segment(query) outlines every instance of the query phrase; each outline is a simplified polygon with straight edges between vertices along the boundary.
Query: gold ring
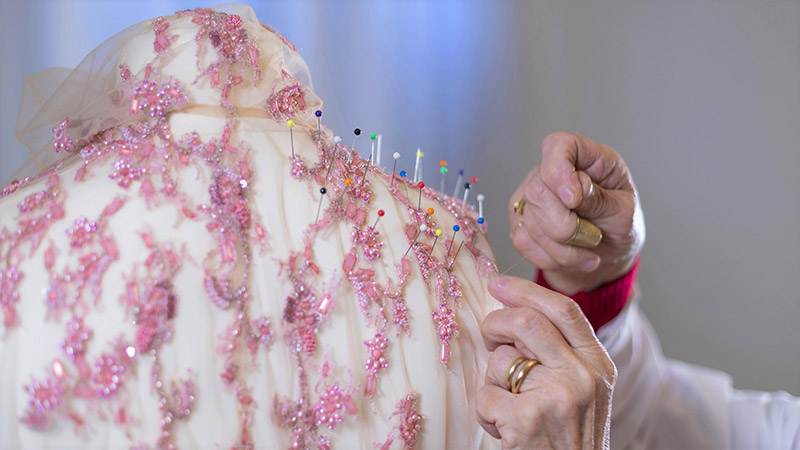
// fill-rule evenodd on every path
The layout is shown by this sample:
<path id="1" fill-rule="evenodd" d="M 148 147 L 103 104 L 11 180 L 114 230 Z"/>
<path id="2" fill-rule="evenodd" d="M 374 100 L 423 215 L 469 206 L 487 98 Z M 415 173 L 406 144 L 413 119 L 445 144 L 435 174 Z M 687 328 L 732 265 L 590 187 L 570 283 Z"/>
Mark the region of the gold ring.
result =
<path id="1" fill-rule="evenodd" d="M 524 198 L 524 197 L 514 203 L 513 206 L 514 212 L 520 216 L 521 218 L 523 215 L 526 202 Z"/>
<path id="2" fill-rule="evenodd" d="M 514 361 L 510 367 L 507 372 L 506 381 L 506 387 L 510 392 L 512 388 L 512 378 L 517 370 L 520 364 L 524 363 L 528 359 L 524 357 L 519 357 Z"/>
<path id="3" fill-rule="evenodd" d="M 566 245 L 570 245 L 585 248 L 594 248 L 599 245 L 603 237 L 600 229 L 591 222 L 579 216 L 577 218 L 577 225 L 571 237 L 566 241 Z"/>
<path id="4" fill-rule="evenodd" d="M 518 366 L 513 378 L 510 389 L 512 394 L 517 394 L 531 369 L 539 362 L 534 359 L 525 359 L 524 363 Z"/>

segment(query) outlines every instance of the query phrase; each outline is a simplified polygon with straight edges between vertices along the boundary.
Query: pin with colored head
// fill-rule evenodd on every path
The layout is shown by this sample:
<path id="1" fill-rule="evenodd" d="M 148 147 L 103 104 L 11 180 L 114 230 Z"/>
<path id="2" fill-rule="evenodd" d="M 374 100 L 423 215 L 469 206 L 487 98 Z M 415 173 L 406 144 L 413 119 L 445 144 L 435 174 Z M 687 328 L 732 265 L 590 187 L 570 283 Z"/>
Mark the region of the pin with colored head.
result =
<path id="1" fill-rule="evenodd" d="M 407 183 L 404 182 L 403 184 L 405 187 L 406 198 L 407 200 L 409 196 L 408 193 L 408 188 Z M 403 170 L 403 171 L 400 172 L 401 179 L 402 177 L 405 181 L 405 179 L 407 175 L 407 172 Z"/>
<path id="2" fill-rule="evenodd" d="M 321 196 L 316 217 L 315 224 L 315 226 L 318 222 L 319 217 L 321 210 L 322 203 L 324 199 L 325 194 L 327 193 L 327 189 L 325 187 L 321 187 L 319 193 L 320 191 Z"/>
<path id="3" fill-rule="evenodd" d="M 418 148 L 416 153 L 416 157 L 414 173 L 414 182 L 422 181 L 421 170 L 420 164 L 421 160 L 424 156 L 424 153 Z"/>
<path id="4" fill-rule="evenodd" d="M 404 259 L 405 258 L 410 250 L 417 241 L 418 240 L 420 235 L 427 230 L 427 225 L 423 223 L 419 226 L 419 230 L 414 239 L 407 250 L 404 255 Z"/>
<path id="5" fill-rule="evenodd" d="M 372 231 L 374 231 L 376 226 L 377 226 L 379 219 L 385 215 L 385 211 L 381 209 L 377 211 L 377 217 L 375 222 L 371 228 Z"/>
<path id="6" fill-rule="evenodd" d="M 295 124 L 293 120 L 289 119 L 288 121 L 287 119 L 287 125 L 290 131 L 291 148 L 292 154 L 292 159 L 296 158 L 295 157 L 295 154 L 293 142 L 293 132 L 292 130 Z"/>
<path id="7" fill-rule="evenodd" d="M 355 149 L 355 145 L 356 139 L 361 133 L 361 129 L 359 128 L 355 128 L 354 130 L 354 134 L 353 143 L 351 147 L 354 151 Z"/>
<path id="8" fill-rule="evenodd" d="M 483 203 L 485 198 L 483 194 L 478 194 L 477 199 L 477 200 L 479 204 L 479 219 L 481 219 L 484 217 L 483 212 Z M 478 223 L 483 223 L 482 221 Z"/>
<path id="9" fill-rule="evenodd" d="M 472 185 L 468 182 L 464 184 L 464 194 L 462 202 L 461 213 L 463 215 L 465 210 L 465 206 L 466 206 L 469 193 L 471 186 Z"/>
<path id="10" fill-rule="evenodd" d="M 377 137 L 377 133 L 371 133 L 369 137 L 370 137 L 371 143 L 371 148 L 370 161 L 375 161 L 375 146 Z"/>
<path id="11" fill-rule="evenodd" d="M 460 229 L 459 225 L 455 224 L 452 228 L 454 232 L 447 250 L 446 254 L 446 258 L 449 257 L 450 252 L 452 248 L 453 243 L 457 234 Z"/>
<path id="12" fill-rule="evenodd" d="M 457 199 L 460 188 L 463 182 L 464 176 L 464 171 L 463 169 L 459 170 L 459 171 L 457 179 L 453 196 L 453 199 Z"/>
<path id="13" fill-rule="evenodd" d="M 399 152 L 394 152 L 393 155 L 394 162 L 393 164 L 392 175 L 390 181 L 390 187 L 393 187 L 393 184 L 395 173 L 397 162 L 401 156 Z"/>
<path id="14" fill-rule="evenodd" d="M 421 201 L 422 191 L 425 186 L 424 182 L 421 182 L 421 181 L 417 183 L 417 186 L 419 189 L 418 209 L 417 207 L 418 211 L 421 207 Z"/>
<path id="15" fill-rule="evenodd" d="M 322 111 L 320 110 L 316 110 L 315 113 L 316 118 L 317 116 L 318 124 L 318 137 L 321 142 L 322 137 L 321 132 L 321 123 Z"/>
<path id="16" fill-rule="evenodd" d="M 448 170 L 446 165 L 447 165 L 446 161 L 442 159 L 439 163 L 440 168 L 439 170 L 441 175 L 440 192 L 443 196 L 444 195 L 445 183 L 445 176 Z"/>

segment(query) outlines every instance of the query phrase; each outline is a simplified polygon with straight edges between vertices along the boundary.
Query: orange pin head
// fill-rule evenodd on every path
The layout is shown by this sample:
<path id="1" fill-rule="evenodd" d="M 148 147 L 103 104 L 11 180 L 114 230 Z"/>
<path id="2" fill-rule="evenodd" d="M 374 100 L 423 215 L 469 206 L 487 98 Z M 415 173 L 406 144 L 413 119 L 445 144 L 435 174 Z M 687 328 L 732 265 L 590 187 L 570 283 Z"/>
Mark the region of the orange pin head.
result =
<path id="1" fill-rule="evenodd" d="M 428 208 L 427 210 L 427 214 L 429 215 L 433 215 L 434 213 L 434 209 L 432 208 Z"/>
<path id="2" fill-rule="evenodd" d="M 440 160 L 439 164 L 440 166 L 441 167 L 445 167 L 447 164 L 445 160 Z"/>
<path id="3" fill-rule="evenodd" d="M 345 179 L 345 183 L 348 187 L 349 186 L 352 184 L 352 179 L 348 177 L 348 178 Z"/>

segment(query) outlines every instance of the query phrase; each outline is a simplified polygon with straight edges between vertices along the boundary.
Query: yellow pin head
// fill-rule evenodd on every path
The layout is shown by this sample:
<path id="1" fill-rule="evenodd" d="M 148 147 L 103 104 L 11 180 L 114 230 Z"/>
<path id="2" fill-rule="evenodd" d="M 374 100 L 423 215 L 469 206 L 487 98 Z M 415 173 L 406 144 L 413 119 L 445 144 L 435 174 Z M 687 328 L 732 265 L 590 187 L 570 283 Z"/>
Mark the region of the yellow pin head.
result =
<path id="1" fill-rule="evenodd" d="M 440 229 L 436 229 L 435 234 L 438 237 L 440 237 L 443 233 L 444 232 Z"/>
<path id="2" fill-rule="evenodd" d="M 287 126 L 290 128 L 292 128 L 294 125 L 295 124 L 293 120 L 291 119 L 290 118 L 287 122 Z"/>

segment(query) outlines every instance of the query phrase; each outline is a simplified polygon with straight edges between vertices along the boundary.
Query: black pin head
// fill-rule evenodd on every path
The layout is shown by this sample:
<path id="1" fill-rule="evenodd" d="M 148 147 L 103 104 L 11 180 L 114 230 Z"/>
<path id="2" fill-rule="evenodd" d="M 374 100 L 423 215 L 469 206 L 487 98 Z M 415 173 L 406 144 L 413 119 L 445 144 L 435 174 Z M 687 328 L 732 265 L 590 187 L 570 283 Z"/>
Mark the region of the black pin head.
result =
<path id="1" fill-rule="evenodd" d="M 327 191 L 325 187 L 321 187 L 323 188 L 320 188 L 320 193 L 324 195 Z"/>
<path id="2" fill-rule="evenodd" d="M 355 128 L 354 133 L 357 136 L 361 134 L 361 129 L 359 128 Z"/>

